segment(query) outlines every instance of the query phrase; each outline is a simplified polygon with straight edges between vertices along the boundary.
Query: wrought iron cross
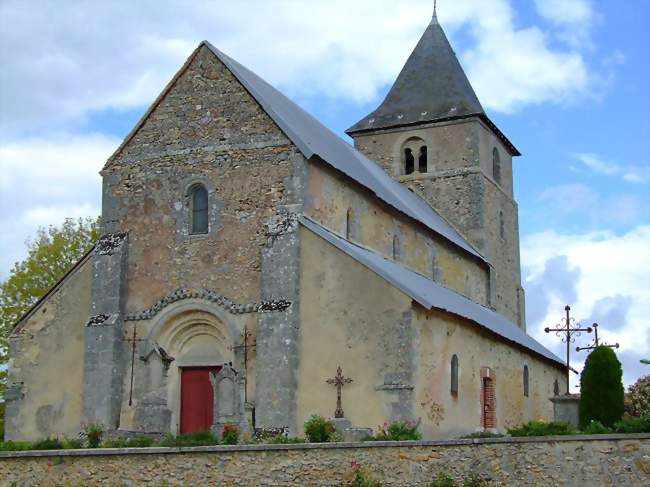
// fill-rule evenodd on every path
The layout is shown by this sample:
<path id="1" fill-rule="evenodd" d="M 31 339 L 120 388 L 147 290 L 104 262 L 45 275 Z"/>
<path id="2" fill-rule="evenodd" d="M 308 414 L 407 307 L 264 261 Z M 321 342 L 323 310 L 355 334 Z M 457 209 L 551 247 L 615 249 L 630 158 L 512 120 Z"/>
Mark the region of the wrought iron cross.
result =
<path id="1" fill-rule="evenodd" d="M 599 343 L 598 332 L 598 324 L 594 322 L 593 326 L 595 337 L 594 341 L 594 345 L 586 347 L 576 347 L 577 352 L 589 350 L 594 350 L 596 347 L 601 346 L 618 349 L 620 345 L 617 343 L 612 345 L 604 343 L 602 344 Z"/>
<path id="2" fill-rule="evenodd" d="M 134 379 L 134 369 L 136 346 L 138 342 L 145 341 L 137 336 L 137 331 L 135 322 L 134 321 L 133 329 L 133 333 L 131 338 L 125 338 L 124 340 L 131 343 L 132 348 L 131 365 L 130 391 L 129 398 L 129 406 L 133 405 L 132 404 L 133 387 Z"/>
<path id="3" fill-rule="evenodd" d="M 242 335 L 242 345 L 230 347 L 231 350 L 236 351 L 243 350 L 244 360 L 244 365 L 245 375 L 244 380 L 245 398 L 245 402 L 247 402 L 247 379 L 248 373 L 247 369 L 248 359 L 248 351 L 256 346 L 256 340 L 249 343 L 249 339 L 252 337 L 252 333 L 245 326 Z"/>
<path id="4" fill-rule="evenodd" d="M 566 394 L 570 396 L 570 390 L 569 381 L 571 369 L 570 366 L 570 344 L 575 342 L 575 337 L 580 336 L 582 331 L 590 333 L 594 330 L 590 327 L 584 328 L 580 328 L 580 325 L 572 325 L 575 323 L 575 319 L 569 316 L 571 308 L 567 305 L 565 308 L 566 316 L 564 320 L 564 327 L 560 324 L 556 325 L 556 328 L 552 328 L 546 327 L 544 331 L 547 333 L 555 332 L 557 336 L 562 338 L 562 342 L 566 343 L 567 381 L 567 390 Z"/>
<path id="5" fill-rule="evenodd" d="M 341 391 L 342 387 L 346 384 L 353 382 L 353 380 L 349 378 L 344 377 L 342 373 L 342 368 L 338 365 L 336 377 L 326 380 L 326 383 L 333 385 L 337 388 L 337 404 L 335 412 L 335 418 L 344 418 L 344 412 L 342 408 Z"/>

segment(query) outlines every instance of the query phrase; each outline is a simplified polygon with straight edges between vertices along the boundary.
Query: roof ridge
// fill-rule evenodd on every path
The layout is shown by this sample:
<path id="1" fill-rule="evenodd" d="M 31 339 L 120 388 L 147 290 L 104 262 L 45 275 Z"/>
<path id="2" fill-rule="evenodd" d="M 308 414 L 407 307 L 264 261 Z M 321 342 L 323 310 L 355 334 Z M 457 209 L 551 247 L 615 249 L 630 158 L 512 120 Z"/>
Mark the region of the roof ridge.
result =
<path id="1" fill-rule="evenodd" d="M 307 159 L 317 156 L 333 167 L 372 191 L 380 199 L 402 213 L 418 221 L 460 248 L 484 262 L 488 263 L 487 259 L 476 249 L 451 225 L 445 220 L 426 202 L 395 181 L 376 163 L 339 137 L 310 114 L 257 75 L 206 41 L 206 46 L 235 76 L 299 149 Z"/>

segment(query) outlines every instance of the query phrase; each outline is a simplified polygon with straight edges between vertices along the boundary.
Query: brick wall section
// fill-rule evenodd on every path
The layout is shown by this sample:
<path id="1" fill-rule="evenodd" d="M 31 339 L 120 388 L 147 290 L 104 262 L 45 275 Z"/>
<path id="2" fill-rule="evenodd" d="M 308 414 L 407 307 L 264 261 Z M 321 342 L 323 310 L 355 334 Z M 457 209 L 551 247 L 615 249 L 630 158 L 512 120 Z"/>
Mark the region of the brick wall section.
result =
<path id="1" fill-rule="evenodd" d="M 482 367 L 481 370 L 481 424 L 484 428 L 491 429 L 497 428 L 496 397 L 496 376 L 493 370 L 487 367 Z"/>
<path id="2" fill-rule="evenodd" d="M 373 444 L 300 445 L 296 446 L 208 447 L 189 449 L 165 449 L 90 451 L 0 453 L 0 485 L 127 485 L 150 486 L 213 485 L 226 486 L 339 486 L 351 478 L 352 462 L 359 464 L 384 486 L 427 486 L 442 472 L 461 480 L 476 472 L 493 480 L 492 485 L 509 486 L 643 486 L 650 485 L 650 434 L 640 435 L 610 435 L 574 437 L 533 438 Z"/>

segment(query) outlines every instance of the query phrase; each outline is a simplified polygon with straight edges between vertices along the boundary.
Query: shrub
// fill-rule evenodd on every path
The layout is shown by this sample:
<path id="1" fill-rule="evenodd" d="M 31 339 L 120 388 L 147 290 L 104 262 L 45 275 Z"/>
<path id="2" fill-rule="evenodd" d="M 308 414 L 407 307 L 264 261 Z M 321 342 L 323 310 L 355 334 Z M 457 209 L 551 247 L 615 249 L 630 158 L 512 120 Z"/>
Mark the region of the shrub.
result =
<path id="1" fill-rule="evenodd" d="M 418 430 L 419 426 L 419 422 L 407 421 L 405 422 L 384 423 L 384 425 L 380 426 L 377 435 L 363 438 L 362 441 L 416 441 L 422 439 L 422 435 Z"/>
<path id="2" fill-rule="evenodd" d="M 72 438 L 65 438 L 65 436 L 62 440 L 63 448 L 66 449 L 80 449 L 84 448 L 84 445 L 82 440 L 80 439 Z"/>
<path id="3" fill-rule="evenodd" d="M 445 474 L 441 474 L 431 483 L 430 487 L 455 487 L 456 483 L 453 478 Z"/>
<path id="4" fill-rule="evenodd" d="M 613 426 L 615 432 L 620 433 L 650 433 L 650 420 L 644 417 L 624 416 L 621 420 L 617 421 Z"/>
<path id="5" fill-rule="evenodd" d="M 627 401 L 625 405 L 625 409 L 628 414 L 632 416 L 642 416 L 646 415 L 650 416 L 650 374 L 640 378 L 628 388 Z"/>
<path id="6" fill-rule="evenodd" d="M 614 352 L 610 347 L 600 346 L 594 349 L 587 358 L 581 376 L 581 397 L 579 407 L 580 425 L 583 429 L 594 419 L 606 426 L 610 427 L 622 417 L 624 409 L 624 390 L 622 382 L 622 367 Z"/>
<path id="7" fill-rule="evenodd" d="M 85 432 L 88 440 L 88 444 L 89 448 L 97 448 L 101 443 L 102 438 L 104 431 L 102 425 L 98 424 L 90 424 L 85 428 Z"/>
<path id="8" fill-rule="evenodd" d="M 306 435 L 308 441 L 312 443 L 323 443 L 332 441 L 334 437 L 335 429 L 332 422 L 319 415 L 312 415 L 304 424 L 305 435 Z"/>
<path id="9" fill-rule="evenodd" d="M 350 487 L 381 487 L 381 483 L 371 478 L 361 466 L 353 460 L 352 465 L 353 470 L 352 475 L 352 479 L 349 483 L 345 484 Z"/>
<path id="10" fill-rule="evenodd" d="M 32 443 L 24 441 L 16 441 L 11 440 L 4 442 L 0 442 L 0 451 L 21 451 L 34 449 L 32 447 Z"/>
<path id="11" fill-rule="evenodd" d="M 223 428 L 221 438 L 221 442 L 226 445 L 234 445 L 238 443 L 239 437 L 239 431 L 236 425 L 232 424 L 226 424 Z"/>
<path id="12" fill-rule="evenodd" d="M 300 438 L 289 438 L 282 436 L 277 436 L 279 437 L 270 438 L 266 440 L 263 440 L 264 443 L 269 444 L 298 444 L 305 443 L 307 440 Z"/>
<path id="13" fill-rule="evenodd" d="M 137 437 L 123 438 L 111 438 L 105 441 L 102 445 L 103 448 L 144 448 L 152 446 L 154 442 L 152 438 L 145 436 L 135 436 Z"/>
<path id="14" fill-rule="evenodd" d="M 508 429 L 509 434 L 514 437 L 539 436 L 572 435 L 576 433 L 575 427 L 567 423 L 557 422 L 532 421 L 516 428 Z"/>
<path id="15" fill-rule="evenodd" d="M 55 438 L 47 438 L 38 441 L 32 444 L 32 450 L 56 450 L 63 449 L 63 444 L 59 439 Z"/>
<path id="16" fill-rule="evenodd" d="M 600 422 L 596 420 L 592 420 L 584 429 L 583 427 L 582 433 L 587 434 L 606 434 L 614 432 L 612 429 L 605 426 Z"/>
<path id="17" fill-rule="evenodd" d="M 200 432 L 198 433 L 187 434 L 176 436 L 169 434 L 165 435 L 158 445 L 168 447 L 182 447 L 205 446 L 219 445 L 219 439 L 210 432 Z"/>

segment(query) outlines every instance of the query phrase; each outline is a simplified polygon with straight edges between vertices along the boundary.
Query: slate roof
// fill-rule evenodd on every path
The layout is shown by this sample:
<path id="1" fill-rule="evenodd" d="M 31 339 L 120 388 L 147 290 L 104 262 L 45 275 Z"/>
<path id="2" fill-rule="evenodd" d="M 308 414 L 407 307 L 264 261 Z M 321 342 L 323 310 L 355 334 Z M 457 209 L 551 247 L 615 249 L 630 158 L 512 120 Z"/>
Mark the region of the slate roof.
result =
<path id="1" fill-rule="evenodd" d="M 425 308 L 441 310 L 462 317 L 495 334 L 510 342 L 514 343 L 562 366 L 566 366 L 565 362 L 503 316 L 453 291 L 438 284 L 422 275 L 415 272 L 366 248 L 356 245 L 332 232 L 307 216 L 303 216 L 300 221 L 302 225 L 378 275 L 413 299 Z"/>
<path id="2" fill-rule="evenodd" d="M 213 46 L 205 40 L 201 45 L 206 45 L 242 84 L 298 148 L 307 159 L 316 156 L 370 190 L 379 198 L 399 211 L 418 221 L 462 249 L 483 261 L 488 261 L 424 200 L 395 181 L 374 162 L 332 132 L 313 117 L 261 78 Z"/>
<path id="3" fill-rule="evenodd" d="M 366 131 L 424 123 L 477 117 L 483 120 L 504 143 L 512 155 L 521 155 L 514 146 L 487 116 L 434 13 L 434 16 L 383 102 L 375 111 L 365 117 L 346 131 L 350 135 Z"/>

